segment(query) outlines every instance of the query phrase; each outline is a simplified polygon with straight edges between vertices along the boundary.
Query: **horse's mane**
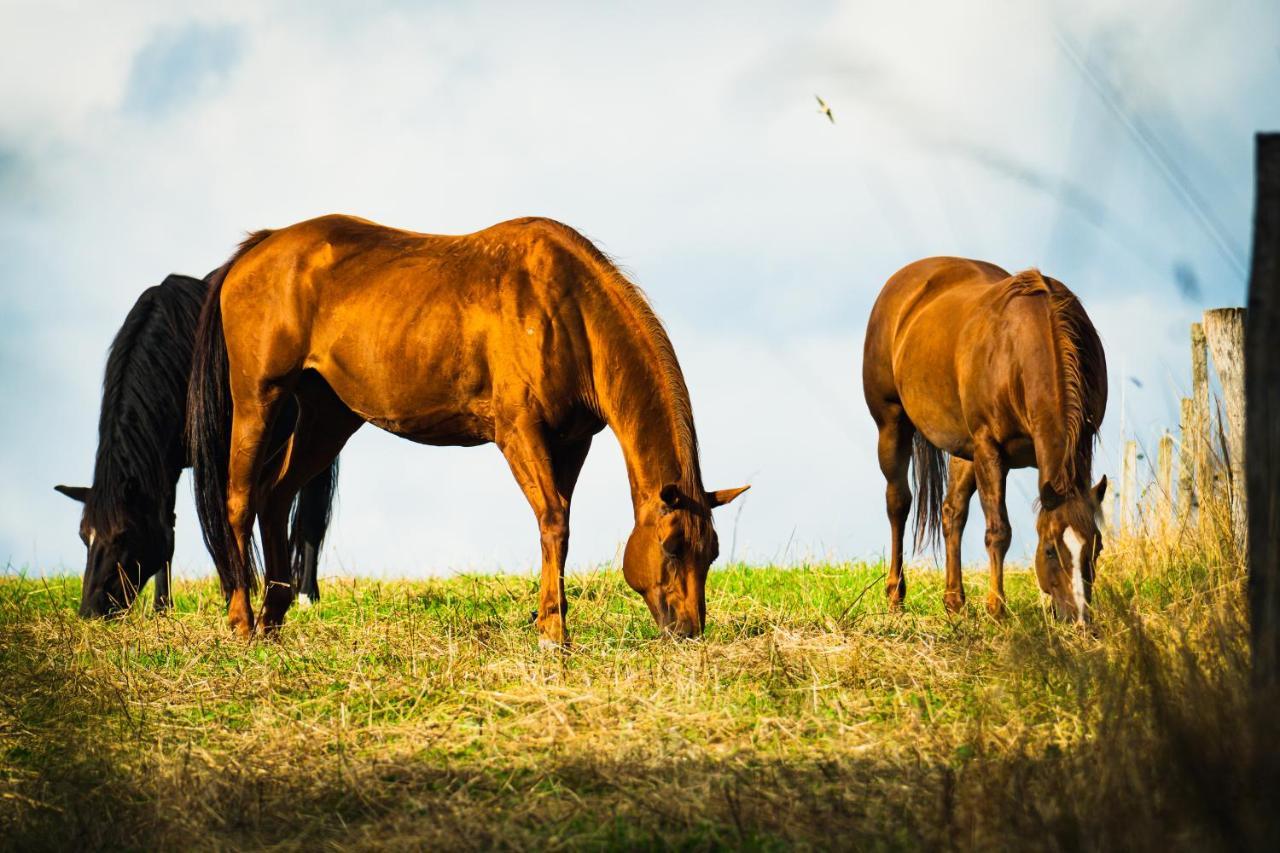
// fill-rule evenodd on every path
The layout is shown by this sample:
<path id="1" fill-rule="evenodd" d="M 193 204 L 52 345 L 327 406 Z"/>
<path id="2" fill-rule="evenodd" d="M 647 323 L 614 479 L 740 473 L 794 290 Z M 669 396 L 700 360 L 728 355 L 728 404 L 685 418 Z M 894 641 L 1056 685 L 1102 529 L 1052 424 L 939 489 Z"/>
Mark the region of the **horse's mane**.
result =
<path id="1" fill-rule="evenodd" d="M 574 229 L 557 222 L 547 220 L 553 227 L 575 247 L 585 253 L 596 267 L 605 290 L 629 327 L 640 332 L 639 337 L 647 348 L 660 379 L 659 388 L 671 418 L 674 438 L 680 452 L 681 486 L 690 492 L 689 497 L 701 501 L 703 488 L 699 463 L 699 450 L 689 393 L 676 354 L 664 325 L 654 311 L 648 297 L 640 287 L 628 279 L 613 260 L 589 240 Z"/>
<path id="2" fill-rule="evenodd" d="M 1062 468 L 1050 483 L 1063 496 L 1088 485 L 1094 449 L 1105 410 L 1107 391 L 1105 355 L 1097 332 L 1076 296 L 1061 282 L 1044 276 L 1034 268 L 1016 274 L 1006 284 L 1007 296 L 1044 296 L 1061 373 L 1066 431 L 1066 444 Z"/>
<path id="3" fill-rule="evenodd" d="M 172 274 L 161 284 L 146 289 L 133 306 L 111 345 L 105 372 L 93 485 L 86 499 L 85 516 L 92 528 L 101 532 L 122 530 L 128 523 L 128 513 L 141 501 L 161 501 L 169 488 L 174 454 L 181 454 L 193 330 L 207 288 L 202 280 Z"/>

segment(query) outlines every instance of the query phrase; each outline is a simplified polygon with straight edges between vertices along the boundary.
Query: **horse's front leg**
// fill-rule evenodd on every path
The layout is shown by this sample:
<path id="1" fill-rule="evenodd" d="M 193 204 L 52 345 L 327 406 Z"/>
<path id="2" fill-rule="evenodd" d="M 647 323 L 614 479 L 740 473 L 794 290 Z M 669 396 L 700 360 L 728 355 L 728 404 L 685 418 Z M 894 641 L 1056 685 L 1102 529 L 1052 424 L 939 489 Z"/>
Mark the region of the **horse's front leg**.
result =
<path id="1" fill-rule="evenodd" d="M 170 579 L 171 563 L 166 561 L 154 578 L 154 609 L 156 613 L 163 613 L 170 609 L 172 602 L 171 598 Z"/>
<path id="2" fill-rule="evenodd" d="M 569 536 L 568 514 L 569 503 L 558 487 L 552 455 L 544 425 L 524 414 L 500 432 L 496 439 L 537 519 L 540 533 L 542 558 L 538 609 L 536 619 L 540 647 L 551 648 L 567 646 L 569 641 L 565 620 L 567 605 L 564 589 L 564 572 Z"/>
<path id="3" fill-rule="evenodd" d="M 159 571 L 155 576 L 154 585 L 154 612 L 163 613 L 170 609 L 172 605 L 171 586 L 171 570 L 174 547 L 174 529 L 176 525 L 175 505 L 176 501 L 176 486 L 181 472 L 180 468 L 172 472 L 172 482 L 167 497 L 167 506 L 169 523 L 166 554 Z"/>
<path id="4" fill-rule="evenodd" d="M 990 581 L 987 602 L 987 611 L 993 616 L 1002 616 L 1005 609 L 1005 596 L 1003 588 L 1003 563 L 1011 541 L 1011 528 L 1008 520 L 1006 504 L 1006 482 L 1008 467 L 998 447 L 993 442 L 980 442 L 975 448 L 973 467 L 978 492 L 986 520 L 985 543 L 990 562 Z"/>

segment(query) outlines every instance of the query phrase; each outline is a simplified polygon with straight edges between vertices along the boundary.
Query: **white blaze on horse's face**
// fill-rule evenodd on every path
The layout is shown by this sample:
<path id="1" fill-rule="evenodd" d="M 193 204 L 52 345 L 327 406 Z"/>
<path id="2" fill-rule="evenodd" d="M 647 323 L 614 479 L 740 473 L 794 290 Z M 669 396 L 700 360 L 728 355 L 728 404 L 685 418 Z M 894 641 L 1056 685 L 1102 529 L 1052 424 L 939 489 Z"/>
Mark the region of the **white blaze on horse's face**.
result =
<path id="1" fill-rule="evenodd" d="M 1063 533 L 1063 541 L 1069 552 L 1071 564 L 1072 592 L 1076 608 L 1077 619 L 1084 620 L 1087 604 L 1085 594 L 1084 582 L 1081 557 L 1084 540 L 1073 527 L 1067 526 Z"/>

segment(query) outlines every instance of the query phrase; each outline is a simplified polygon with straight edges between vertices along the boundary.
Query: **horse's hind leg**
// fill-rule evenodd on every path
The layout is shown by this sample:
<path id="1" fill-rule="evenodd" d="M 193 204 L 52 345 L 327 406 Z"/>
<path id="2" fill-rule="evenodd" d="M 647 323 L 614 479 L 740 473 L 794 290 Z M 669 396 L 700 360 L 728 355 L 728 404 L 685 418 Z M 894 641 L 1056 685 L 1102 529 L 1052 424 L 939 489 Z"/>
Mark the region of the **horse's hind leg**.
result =
<path id="1" fill-rule="evenodd" d="M 237 635 L 247 638 L 253 634 L 254 622 L 250 598 L 250 585 L 252 581 L 252 531 L 259 476 L 270 448 L 269 429 L 282 400 L 283 392 L 277 387 L 261 386 L 251 395 L 236 395 L 233 382 L 234 407 L 229 455 L 227 501 L 228 520 L 236 541 L 234 586 L 228 605 L 228 621 Z"/>
<path id="2" fill-rule="evenodd" d="M 262 483 L 262 489 L 265 494 L 259 503 L 258 514 L 258 523 L 262 539 L 262 549 L 264 560 L 264 588 L 261 611 L 258 620 L 258 631 L 267 636 L 273 636 L 278 630 L 293 599 L 293 592 L 289 569 L 288 519 L 291 501 L 287 498 L 283 498 L 267 483 Z"/>
<path id="3" fill-rule="evenodd" d="M 265 590 L 260 618 L 261 631 L 269 635 L 278 631 L 294 598 L 294 590 L 288 531 L 289 510 L 300 489 L 331 465 L 347 441 L 363 421 L 342 403 L 317 375 L 314 382 L 305 373 L 298 389 L 299 412 L 295 428 L 278 462 L 264 477 L 262 500 L 259 507 L 259 524 L 262 531 L 265 566 Z"/>
<path id="4" fill-rule="evenodd" d="M 962 539 L 976 482 L 973 463 L 952 455 L 949 465 L 949 484 L 942 510 L 942 524 L 946 548 L 946 583 L 944 595 L 944 604 L 948 612 L 955 613 L 963 610 L 965 602 L 962 573 L 961 554 Z"/>
<path id="5" fill-rule="evenodd" d="M 1005 599 L 1003 587 L 1003 563 L 1011 541 L 1011 530 L 1006 509 L 1006 489 L 1007 467 L 998 449 L 991 444 L 979 443 L 975 448 L 973 467 L 979 496 L 986 520 L 985 543 L 990 562 L 990 582 L 986 608 L 992 616 L 1002 616 L 1005 608 Z"/>
<path id="6" fill-rule="evenodd" d="M 903 550 L 905 530 L 912 502 L 912 498 L 908 474 L 915 428 L 899 404 L 887 404 L 875 417 L 879 428 L 878 451 L 879 464 L 887 482 L 886 491 L 887 512 L 891 527 L 891 560 L 886 586 L 886 592 L 891 610 L 899 608 L 906 596 L 906 584 L 903 568 Z"/>
<path id="7" fill-rule="evenodd" d="M 338 473 L 336 461 L 321 471 L 299 491 L 291 535 L 291 557 L 295 578 L 296 592 L 308 603 L 316 601 L 320 598 L 318 583 L 318 562 L 320 547 L 326 532 Z"/>

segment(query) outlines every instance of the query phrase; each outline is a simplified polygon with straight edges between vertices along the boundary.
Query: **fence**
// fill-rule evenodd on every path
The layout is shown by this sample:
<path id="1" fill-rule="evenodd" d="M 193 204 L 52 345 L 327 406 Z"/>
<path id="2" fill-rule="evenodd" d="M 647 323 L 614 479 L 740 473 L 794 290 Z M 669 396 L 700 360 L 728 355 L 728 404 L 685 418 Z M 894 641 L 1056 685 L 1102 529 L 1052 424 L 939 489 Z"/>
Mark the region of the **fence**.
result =
<path id="1" fill-rule="evenodd" d="M 1146 530 L 1172 535 L 1207 525 L 1228 525 L 1239 555 L 1247 554 L 1247 513 L 1245 479 L 1244 331 L 1245 311 L 1242 307 L 1206 310 L 1203 322 L 1191 325 L 1191 396 L 1181 399 L 1178 436 L 1166 430 L 1157 441 L 1155 456 L 1141 454 L 1148 464 L 1140 470 L 1139 442 L 1126 439 L 1121 448 L 1117 498 L 1103 504 L 1105 525 L 1112 536 L 1131 534 L 1140 523 Z M 1208 506 L 1230 506 L 1229 518 L 1218 518 L 1203 509 Z M 1221 395 L 1211 393 L 1210 362 L 1218 376 Z"/>

